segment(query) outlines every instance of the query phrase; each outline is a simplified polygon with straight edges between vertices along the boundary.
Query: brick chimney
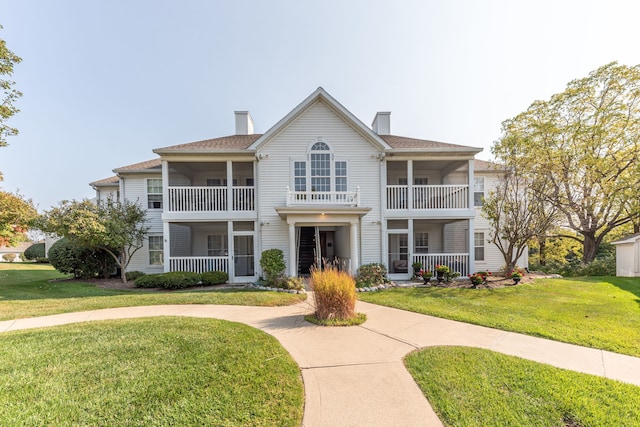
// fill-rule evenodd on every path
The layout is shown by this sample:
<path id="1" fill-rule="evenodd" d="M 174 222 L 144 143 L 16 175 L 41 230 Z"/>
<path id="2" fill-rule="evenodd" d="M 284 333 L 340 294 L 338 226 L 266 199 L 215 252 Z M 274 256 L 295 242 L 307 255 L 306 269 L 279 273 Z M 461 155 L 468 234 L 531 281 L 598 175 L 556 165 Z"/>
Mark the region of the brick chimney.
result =
<path id="1" fill-rule="evenodd" d="M 372 129 L 376 134 L 381 135 L 391 135 L 390 128 L 390 112 L 378 112 L 375 117 L 372 124 Z"/>
<path id="2" fill-rule="evenodd" d="M 236 135 L 250 135 L 254 133 L 254 123 L 252 117 L 248 111 L 235 111 L 235 125 Z"/>

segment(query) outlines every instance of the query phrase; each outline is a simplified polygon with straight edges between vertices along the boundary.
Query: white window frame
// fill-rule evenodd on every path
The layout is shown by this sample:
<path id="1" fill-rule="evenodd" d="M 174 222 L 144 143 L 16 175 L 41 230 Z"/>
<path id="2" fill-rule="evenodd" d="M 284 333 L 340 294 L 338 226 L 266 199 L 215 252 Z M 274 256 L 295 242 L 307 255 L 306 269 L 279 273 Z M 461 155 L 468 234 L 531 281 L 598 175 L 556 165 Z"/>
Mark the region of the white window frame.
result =
<path id="1" fill-rule="evenodd" d="M 296 192 L 313 192 L 312 181 L 314 177 L 312 174 L 312 154 L 329 154 L 329 176 L 321 175 L 322 178 L 329 178 L 329 187 L 328 192 L 348 192 L 350 181 L 349 173 L 350 169 L 350 162 L 345 159 L 335 160 L 335 157 L 332 146 L 329 142 L 320 138 L 311 143 L 308 147 L 305 159 L 295 158 L 291 159 L 291 188 Z M 346 178 L 345 190 L 337 190 L 337 183 L 336 178 Z M 336 170 L 337 163 L 344 163 L 345 169 L 345 175 L 337 175 Z M 329 150 L 314 150 L 313 147 L 319 143 L 324 144 Z M 297 164 L 304 164 L 304 175 L 298 175 Z M 297 185 L 297 180 L 300 180 L 301 186 Z M 326 190 L 314 190 L 323 192 Z"/>
<path id="2" fill-rule="evenodd" d="M 485 189 L 485 177 L 474 177 L 474 207 L 481 207 L 484 205 Z"/>
<path id="3" fill-rule="evenodd" d="M 485 253 L 485 232 L 474 232 L 474 259 L 477 261 L 485 261 L 486 254 Z M 479 251 L 481 252 L 481 256 L 478 256 Z"/>
<path id="4" fill-rule="evenodd" d="M 228 239 L 226 234 L 212 234 L 207 236 L 207 256 L 228 256 Z M 218 243 L 215 241 L 219 239 Z"/>
<path id="5" fill-rule="evenodd" d="M 163 209 L 163 197 L 162 178 L 147 178 L 146 183 L 148 209 Z M 152 180 L 153 181 L 159 181 L 159 192 L 150 192 L 151 189 L 157 190 L 156 186 L 150 189 Z"/>
<path id="6" fill-rule="evenodd" d="M 164 266 L 164 242 L 162 234 L 151 234 L 147 236 L 148 252 L 148 261 L 150 266 Z M 159 244 L 160 249 L 156 248 Z M 151 243 L 153 239 L 155 242 Z M 155 241 L 159 239 L 159 242 Z M 153 258 L 152 255 L 156 255 Z"/>
<path id="7" fill-rule="evenodd" d="M 429 243 L 428 232 L 414 232 L 414 253 L 421 254 L 429 253 Z"/>

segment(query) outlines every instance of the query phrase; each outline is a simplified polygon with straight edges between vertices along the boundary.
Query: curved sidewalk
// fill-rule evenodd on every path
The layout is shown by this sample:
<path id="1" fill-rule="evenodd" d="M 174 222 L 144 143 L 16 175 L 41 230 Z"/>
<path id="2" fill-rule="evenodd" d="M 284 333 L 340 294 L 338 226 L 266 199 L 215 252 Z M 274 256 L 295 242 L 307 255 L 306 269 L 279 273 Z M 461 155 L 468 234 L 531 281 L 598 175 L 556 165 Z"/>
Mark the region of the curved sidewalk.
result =
<path id="1" fill-rule="evenodd" d="M 262 307 L 203 305 L 170 305 L 117 308 L 5 321 L 0 322 L 0 332 L 99 320 L 159 316 L 183 316 L 215 318 L 244 323 L 262 330 L 276 337 L 300 365 L 305 387 L 305 405 L 303 425 L 307 427 L 324 426 L 442 426 L 440 421 L 405 368 L 402 359 L 409 352 L 426 346 L 451 345 L 479 347 L 544 363 L 563 368 L 614 379 L 640 386 L 640 359 L 608 352 L 418 314 L 358 301 L 357 311 L 366 313 L 368 320 L 359 327 L 331 328 L 315 326 L 304 321 L 303 316 L 313 310 L 309 302 L 304 302 L 293 306 L 281 307 Z"/>

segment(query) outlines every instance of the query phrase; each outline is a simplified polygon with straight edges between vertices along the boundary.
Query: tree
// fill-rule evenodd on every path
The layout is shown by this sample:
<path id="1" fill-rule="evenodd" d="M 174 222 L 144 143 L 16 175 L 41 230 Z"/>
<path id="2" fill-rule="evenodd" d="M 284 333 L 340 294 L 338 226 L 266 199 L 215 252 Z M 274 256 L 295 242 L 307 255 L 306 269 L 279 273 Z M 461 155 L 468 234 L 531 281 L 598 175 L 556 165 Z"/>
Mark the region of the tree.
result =
<path id="1" fill-rule="evenodd" d="M 628 67 L 614 62 L 601 67 L 584 78 L 571 81 L 564 92 L 552 96 L 549 101 L 536 101 L 524 112 L 502 123 L 503 136 L 494 145 L 492 152 L 507 168 L 516 169 L 528 178 L 545 184 L 538 187 L 539 197 L 563 215 L 562 225 L 576 232 L 578 237 L 570 233 L 565 236 L 578 239 L 583 246 L 583 262 L 587 263 L 593 260 L 605 236 L 617 227 L 636 221 L 640 215 L 637 205 L 640 183 L 640 66 Z"/>
<path id="2" fill-rule="evenodd" d="M 0 245 L 14 246 L 20 242 L 26 240 L 26 233 L 31 223 L 37 216 L 37 212 L 31 200 L 23 198 L 20 194 L 13 194 L 8 192 L 0 191 Z"/>
<path id="3" fill-rule="evenodd" d="M 517 261 L 523 254 L 530 240 L 546 232 L 553 220 L 555 211 L 547 209 L 543 201 L 537 197 L 536 182 L 525 178 L 518 170 L 511 170 L 504 173 L 499 179 L 494 190 L 490 191 L 484 202 L 482 209 L 483 216 L 488 220 L 492 227 L 489 239 L 500 251 L 505 262 L 506 273 L 511 273 L 516 266 Z"/>
<path id="4" fill-rule="evenodd" d="M 44 231 L 74 240 L 84 246 L 91 248 L 101 249 L 109 253 L 121 270 L 121 278 L 123 283 L 127 283 L 126 270 L 132 257 L 143 245 L 148 229 L 145 225 L 145 210 L 138 205 L 127 201 L 122 203 L 109 199 L 102 203 L 95 204 L 87 200 L 79 201 L 62 201 L 59 206 L 44 213 L 40 220 L 40 228 Z"/>
<path id="5" fill-rule="evenodd" d="M 18 130 L 7 125 L 6 122 L 8 119 L 19 111 L 13 104 L 18 98 L 22 96 L 22 93 L 13 87 L 15 83 L 11 78 L 13 71 L 14 65 L 21 62 L 21 58 L 16 55 L 6 47 L 6 41 L 0 38 L 0 98 L 0 147 L 7 146 L 7 136 L 16 135 Z M 2 180 L 2 174 L 0 171 L 0 180 Z"/>

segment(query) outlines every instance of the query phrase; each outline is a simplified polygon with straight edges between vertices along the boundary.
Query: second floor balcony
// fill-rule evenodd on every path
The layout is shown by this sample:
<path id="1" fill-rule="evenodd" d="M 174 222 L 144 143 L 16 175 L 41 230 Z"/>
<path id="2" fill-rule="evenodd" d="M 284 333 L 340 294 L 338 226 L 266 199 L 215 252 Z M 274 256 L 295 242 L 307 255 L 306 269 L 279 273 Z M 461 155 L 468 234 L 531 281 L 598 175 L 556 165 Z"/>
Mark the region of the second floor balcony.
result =
<path id="1" fill-rule="evenodd" d="M 225 212 L 229 211 L 244 212 L 255 211 L 255 190 L 253 186 L 232 186 L 230 192 L 228 187 L 194 186 L 174 186 L 168 188 L 168 212 L 184 212 L 188 213 L 211 212 Z"/>
<path id="2" fill-rule="evenodd" d="M 390 210 L 431 210 L 454 209 L 467 209 L 469 206 L 469 185 L 414 185 L 410 187 L 407 185 L 387 185 L 386 190 L 386 208 Z"/>

